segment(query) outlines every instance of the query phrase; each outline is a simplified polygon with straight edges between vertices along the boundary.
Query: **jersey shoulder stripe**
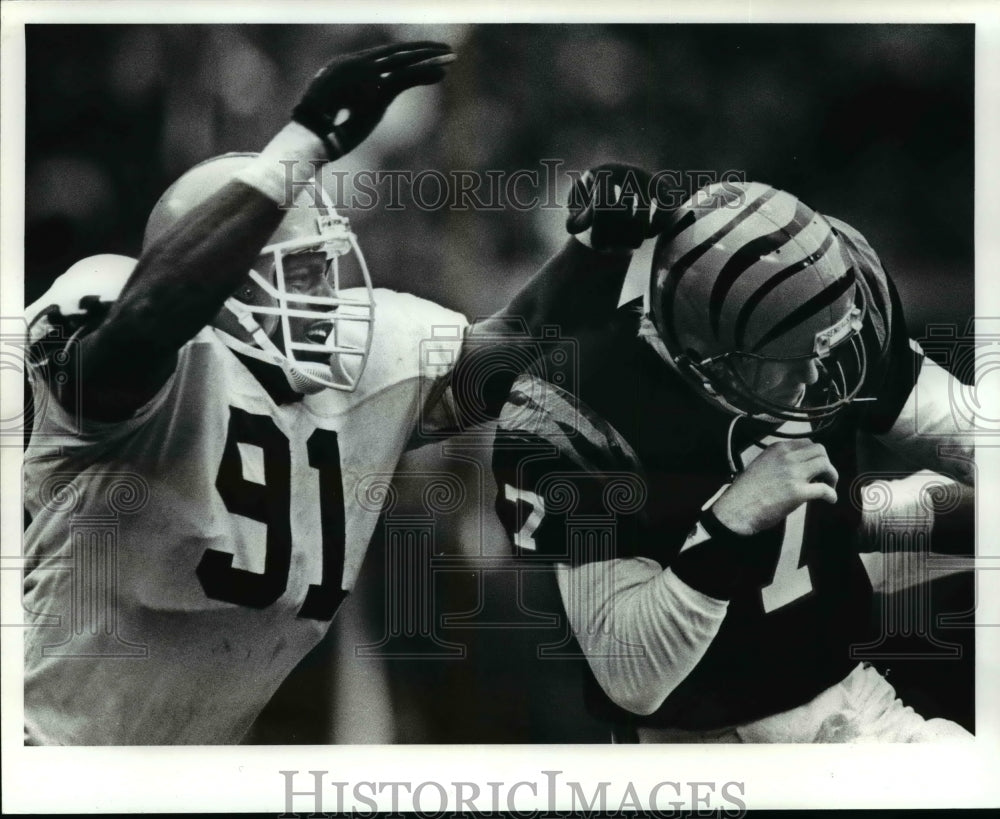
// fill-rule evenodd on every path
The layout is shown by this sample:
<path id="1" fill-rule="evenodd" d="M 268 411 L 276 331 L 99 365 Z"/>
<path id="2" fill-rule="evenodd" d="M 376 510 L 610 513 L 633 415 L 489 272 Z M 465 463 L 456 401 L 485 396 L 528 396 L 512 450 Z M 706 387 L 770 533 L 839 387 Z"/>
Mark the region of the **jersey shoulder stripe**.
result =
<path id="1" fill-rule="evenodd" d="M 576 565 L 631 555 L 638 548 L 648 486 L 637 458 L 630 446 L 612 426 L 563 389 L 526 374 L 517 379 L 499 420 L 491 465 L 497 485 L 496 514 L 511 540 L 516 558 Z"/>
<path id="2" fill-rule="evenodd" d="M 514 382 L 507 402 L 501 411 L 498 424 L 498 440 L 509 439 L 513 436 L 527 437 L 552 445 L 578 468 L 587 471 L 598 471 L 610 469 L 640 471 L 639 460 L 631 446 L 615 428 L 569 392 L 532 375 L 521 375 Z"/>

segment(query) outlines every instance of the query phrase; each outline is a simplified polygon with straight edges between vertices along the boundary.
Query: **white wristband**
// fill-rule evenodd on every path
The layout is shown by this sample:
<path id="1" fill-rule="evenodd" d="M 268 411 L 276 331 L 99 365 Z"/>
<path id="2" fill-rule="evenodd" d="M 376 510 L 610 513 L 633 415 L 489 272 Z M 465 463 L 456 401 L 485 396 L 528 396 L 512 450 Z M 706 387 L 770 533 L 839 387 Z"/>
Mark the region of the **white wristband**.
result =
<path id="1" fill-rule="evenodd" d="M 235 174 L 234 178 L 256 189 L 281 206 L 290 207 L 300 184 L 309 181 L 315 176 L 317 169 L 328 161 L 327 152 L 320 138 L 307 128 L 294 121 L 282 128 L 254 160 L 243 169 Z"/>

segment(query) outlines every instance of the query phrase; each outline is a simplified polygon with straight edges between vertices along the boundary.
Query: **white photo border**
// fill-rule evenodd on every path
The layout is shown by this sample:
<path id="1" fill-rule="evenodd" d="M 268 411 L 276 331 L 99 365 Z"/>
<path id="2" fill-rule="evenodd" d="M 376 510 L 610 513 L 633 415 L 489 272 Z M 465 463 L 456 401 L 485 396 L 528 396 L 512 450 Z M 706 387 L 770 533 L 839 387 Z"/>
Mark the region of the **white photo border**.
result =
<path id="1" fill-rule="evenodd" d="M 939 808 L 1000 806 L 1000 700 L 996 695 L 1000 673 L 1000 625 L 976 630 L 977 736 L 974 746 L 806 746 L 475 746 L 429 746 L 24 748 L 22 726 L 22 653 L 20 628 L 2 628 L 3 720 L 3 807 L 8 812 L 283 812 L 286 804 L 281 770 L 328 771 L 327 780 L 478 782 L 488 793 L 488 782 L 531 782 L 540 787 L 519 789 L 516 804 L 521 811 L 569 806 L 547 802 L 544 771 L 558 770 L 565 781 L 632 783 L 641 796 L 659 782 L 744 782 L 742 798 L 748 808 Z M 976 316 L 1000 316 L 1000 260 L 997 146 L 1000 142 L 1000 7 L 986 2 L 839 3 L 727 2 L 675 2 L 656 12 L 640 2 L 549 4 L 540 10 L 525 2 L 429 3 L 297 2 L 24 2 L 2 3 L 2 118 L 0 315 L 16 315 L 23 304 L 24 156 L 24 24 L 31 22 L 382 22 L 387 20 L 421 22 L 974 22 L 976 26 Z M 20 552 L 20 451 L 6 447 L 2 453 L 2 623 L 20 619 L 20 572 L 8 570 Z M 978 452 L 977 510 L 980 554 L 1000 556 L 1000 507 L 994 502 L 1000 486 L 1000 449 L 983 447 Z M 1000 571 L 979 572 L 980 623 L 1000 624 Z M 19 403 L 21 374 L 3 371 L 3 418 Z M 390 808 L 388 791 L 377 797 L 382 811 Z M 301 814 L 312 812 L 308 800 L 295 802 Z"/>

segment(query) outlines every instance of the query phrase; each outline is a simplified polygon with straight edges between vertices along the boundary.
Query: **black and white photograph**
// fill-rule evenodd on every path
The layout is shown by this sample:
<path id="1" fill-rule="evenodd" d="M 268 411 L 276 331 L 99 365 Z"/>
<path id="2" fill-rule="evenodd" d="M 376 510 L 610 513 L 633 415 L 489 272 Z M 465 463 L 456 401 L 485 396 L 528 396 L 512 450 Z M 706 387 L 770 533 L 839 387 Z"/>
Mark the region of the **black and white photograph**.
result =
<path id="1" fill-rule="evenodd" d="M 998 526 L 1000 303 L 996 159 L 1000 13 L 985 3 L 901 5 L 876 19 L 858 3 L 833 11 L 774 3 L 536 10 L 528 6 L 374 4 L 3 3 L 0 290 L 4 810 L 21 813 L 215 812 L 309 813 L 562 811 L 741 814 L 757 808 L 1000 807 Z"/>

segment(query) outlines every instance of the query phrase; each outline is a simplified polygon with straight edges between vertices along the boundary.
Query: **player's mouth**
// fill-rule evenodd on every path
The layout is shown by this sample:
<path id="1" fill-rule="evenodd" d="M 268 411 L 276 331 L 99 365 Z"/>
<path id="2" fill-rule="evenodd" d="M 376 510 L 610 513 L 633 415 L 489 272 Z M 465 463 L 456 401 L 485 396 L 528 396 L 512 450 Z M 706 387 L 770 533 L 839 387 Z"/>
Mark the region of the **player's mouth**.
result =
<path id="1" fill-rule="evenodd" d="M 305 331 L 304 336 L 307 341 L 314 344 L 322 346 L 326 346 L 329 338 L 334 328 L 334 323 L 329 320 L 319 320 L 309 325 Z"/>

